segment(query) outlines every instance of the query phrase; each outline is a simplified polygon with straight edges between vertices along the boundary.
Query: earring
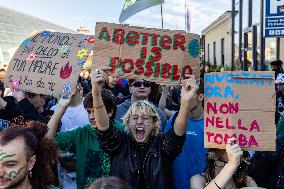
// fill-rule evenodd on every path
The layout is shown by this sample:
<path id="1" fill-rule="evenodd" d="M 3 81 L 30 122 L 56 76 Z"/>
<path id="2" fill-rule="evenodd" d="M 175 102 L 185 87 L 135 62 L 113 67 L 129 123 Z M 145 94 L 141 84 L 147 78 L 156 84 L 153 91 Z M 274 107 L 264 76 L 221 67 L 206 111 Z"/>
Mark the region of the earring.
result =
<path id="1" fill-rule="evenodd" d="M 28 173 L 29 178 L 32 178 L 32 171 L 30 169 Z"/>

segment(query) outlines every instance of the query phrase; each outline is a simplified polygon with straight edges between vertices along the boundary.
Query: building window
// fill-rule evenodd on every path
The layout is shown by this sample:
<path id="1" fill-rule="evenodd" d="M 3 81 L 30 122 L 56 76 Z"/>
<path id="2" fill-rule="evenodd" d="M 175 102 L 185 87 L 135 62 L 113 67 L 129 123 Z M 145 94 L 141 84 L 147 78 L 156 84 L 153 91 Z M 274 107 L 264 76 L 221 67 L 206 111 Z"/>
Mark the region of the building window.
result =
<path id="1" fill-rule="evenodd" d="M 213 42 L 213 62 L 215 66 L 217 64 L 216 59 L 216 42 Z"/>
<path id="2" fill-rule="evenodd" d="M 269 62 L 274 61 L 272 60 L 276 60 L 276 38 L 265 38 L 265 56 L 266 68 L 269 68 Z"/>
<path id="3" fill-rule="evenodd" d="M 222 38 L 221 41 L 221 65 L 224 66 L 225 62 L 224 63 L 225 58 L 224 47 L 224 38 Z"/>
<path id="4" fill-rule="evenodd" d="M 210 44 L 208 44 L 207 47 L 207 62 L 210 63 Z"/>

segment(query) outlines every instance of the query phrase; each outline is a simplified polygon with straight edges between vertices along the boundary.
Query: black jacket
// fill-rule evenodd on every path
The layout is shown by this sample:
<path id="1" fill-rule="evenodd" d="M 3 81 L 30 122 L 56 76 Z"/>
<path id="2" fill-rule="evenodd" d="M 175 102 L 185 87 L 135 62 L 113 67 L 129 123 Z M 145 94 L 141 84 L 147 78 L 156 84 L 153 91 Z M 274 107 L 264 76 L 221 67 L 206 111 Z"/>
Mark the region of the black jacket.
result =
<path id="1" fill-rule="evenodd" d="M 21 115 L 22 115 L 20 107 L 17 105 L 15 99 L 11 96 L 6 96 L 8 97 L 3 97 L 3 98 L 7 103 L 7 104 L 4 108 L 0 110 L 0 119 L 7 120 L 9 121 L 16 117 L 20 116 Z"/>
<path id="2" fill-rule="evenodd" d="M 33 104 L 26 98 L 25 98 L 19 102 L 18 105 L 22 112 L 24 118 L 28 120 L 35 120 L 40 121 L 47 124 L 51 116 L 53 113 L 53 111 L 45 111 L 41 113 L 38 112 L 35 108 Z"/>
<path id="3" fill-rule="evenodd" d="M 174 160 L 180 153 L 185 140 L 185 136 L 177 136 L 171 128 L 167 134 L 160 134 L 157 136 L 151 138 L 146 146 L 142 149 L 135 143 L 130 135 L 120 131 L 115 127 L 111 126 L 107 131 L 98 131 L 98 139 L 103 150 L 111 156 L 111 175 L 118 177 L 126 181 L 131 189 L 170 189 L 174 188 L 172 176 L 172 165 Z"/>
<path id="4" fill-rule="evenodd" d="M 0 131 L 1 131 L 7 127 L 9 126 L 11 120 L 21 115 L 22 115 L 21 111 L 19 107 L 16 103 L 14 98 L 10 96 L 6 97 L 3 97 L 3 98 L 7 103 L 7 104 L 4 108 L 0 110 Z"/>

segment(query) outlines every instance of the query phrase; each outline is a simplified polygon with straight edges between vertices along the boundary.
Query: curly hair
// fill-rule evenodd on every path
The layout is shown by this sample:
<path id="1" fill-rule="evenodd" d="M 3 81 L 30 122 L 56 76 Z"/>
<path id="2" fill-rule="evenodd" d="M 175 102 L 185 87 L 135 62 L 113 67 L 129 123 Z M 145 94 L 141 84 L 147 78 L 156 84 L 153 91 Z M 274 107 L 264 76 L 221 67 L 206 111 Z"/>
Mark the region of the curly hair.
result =
<path id="1" fill-rule="evenodd" d="M 216 154 L 219 149 L 210 149 L 207 153 L 206 158 L 207 156 L 207 164 L 205 170 L 205 179 L 208 184 L 210 182 L 216 177 L 215 172 L 215 165 L 216 161 L 220 160 L 217 154 Z M 237 187 L 239 188 L 246 187 L 247 176 L 248 170 L 249 165 L 247 161 L 246 162 L 241 160 L 241 162 L 237 170 L 233 176 L 233 180 Z M 249 157 L 249 153 L 246 151 L 243 152 L 243 158 L 244 156 L 247 160 Z"/>
<path id="2" fill-rule="evenodd" d="M 160 131 L 160 117 L 152 104 L 146 100 L 139 100 L 141 101 L 134 102 L 130 107 L 126 113 L 122 118 L 123 120 L 123 124 L 126 126 L 125 129 L 128 134 L 130 132 L 128 127 L 130 119 L 134 113 L 138 111 L 138 110 L 144 113 L 145 114 L 150 115 L 153 119 L 153 125 L 154 125 L 153 129 L 151 133 L 151 136 L 157 136 Z"/>
<path id="3" fill-rule="evenodd" d="M 117 106 L 116 105 L 116 98 L 112 92 L 110 90 L 106 89 L 102 89 L 101 94 L 104 105 L 106 109 L 107 113 L 113 112 L 111 119 L 113 119 L 115 118 Z M 83 104 L 85 109 L 89 108 L 93 108 L 93 99 L 92 94 L 90 91 L 84 98 Z"/>
<path id="4" fill-rule="evenodd" d="M 38 121 L 30 121 L 26 126 L 20 125 L 14 125 L 7 128 L 0 133 L 0 144 L 5 145 L 11 141 L 19 137 L 22 137 L 25 143 L 26 149 L 26 157 L 28 161 L 32 156 L 36 155 L 36 161 L 34 166 L 32 170 L 33 175 L 30 179 L 33 188 L 37 188 L 46 189 L 51 185 L 53 185 L 55 181 L 55 176 L 53 171 L 53 167 L 56 163 L 58 158 L 58 149 L 55 142 L 45 137 L 48 130 L 48 127 L 44 124 Z"/>

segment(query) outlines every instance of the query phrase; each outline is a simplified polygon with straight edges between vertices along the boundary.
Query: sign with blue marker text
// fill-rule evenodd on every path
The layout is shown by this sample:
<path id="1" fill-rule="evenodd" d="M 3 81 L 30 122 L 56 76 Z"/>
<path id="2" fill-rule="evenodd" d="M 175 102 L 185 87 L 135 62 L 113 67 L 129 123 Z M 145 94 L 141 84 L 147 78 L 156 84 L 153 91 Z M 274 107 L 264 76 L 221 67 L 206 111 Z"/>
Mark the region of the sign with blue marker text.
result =
<path id="1" fill-rule="evenodd" d="M 284 35 L 284 0 L 266 0 L 266 7 L 265 26 L 265 37 L 283 37 Z"/>
<path id="2" fill-rule="evenodd" d="M 275 126 L 275 98 L 274 91 L 275 85 L 274 76 L 274 72 L 242 72 L 226 72 L 205 74 L 204 81 L 205 86 L 204 91 L 205 96 L 204 109 L 205 120 L 204 125 L 204 139 L 206 148 L 219 148 L 224 149 L 228 138 L 233 137 L 237 138 L 238 143 L 243 150 L 270 151 L 275 150 L 275 141 L 276 137 Z"/>

